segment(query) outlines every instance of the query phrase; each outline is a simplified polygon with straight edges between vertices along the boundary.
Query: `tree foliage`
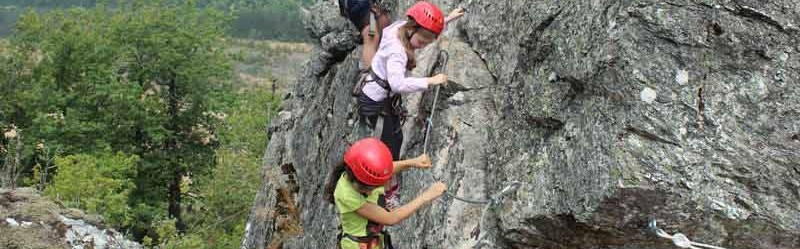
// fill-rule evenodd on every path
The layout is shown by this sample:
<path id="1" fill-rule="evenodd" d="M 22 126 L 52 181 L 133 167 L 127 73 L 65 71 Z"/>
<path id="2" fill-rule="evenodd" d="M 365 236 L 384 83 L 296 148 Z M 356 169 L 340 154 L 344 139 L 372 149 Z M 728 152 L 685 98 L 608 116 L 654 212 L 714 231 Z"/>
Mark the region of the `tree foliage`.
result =
<path id="1" fill-rule="evenodd" d="M 314 0 L 195 0 L 195 5 L 200 8 L 212 8 L 232 14 L 235 18 L 232 26 L 229 31 L 229 35 L 240 38 L 281 40 L 288 41 L 302 41 L 307 39 L 302 22 L 302 14 L 299 8 L 312 4 Z M 17 17 L 24 9 L 29 8 L 40 10 L 50 10 L 56 8 L 83 7 L 90 8 L 102 3 L 115 8 L 118 4 L 125 5 L 127 1 L 67 0 L 10 0 L 0 5 L 0 37 L 10 34 Z M 163 0 L 164 4 L 178 6 L 185 3 L 185 0 Z"/>
<path id="2" fill-rule="evenodd" d="M 52 184 L 46 191 L 47 195 L 61 200 L 66 206 L 83 209 L 89 213 L 102 215 L 107 223 L 115 227 L 122 227 L 132 222 L 128 199 L 131 192 L 135 187 L 132 180 L 135 175 L 135 166 L 138 156 L 128 156 L 121 153 L 103 153 L 97 156 L 84 154 L 79 154 L 56 158 L 55 163 L 60 170 Z"/>
<path id="3" fill-rule="evenodd" d="M 208 115 L 229 105 L 231 62 L 225 51 L 226 45 L 225 31 L 230 19 L 221 11 L 199 8 L 191 2 L 179 6 L 169 5 L 161 1 L 136 1 L 113 8 L 102 6 L 93 9 L 75 8 L 64 10 L 59 9 L 42 14 L 30 11 L 21 16 L 17 32 L 11 39 L 9 56 L 1 77 L 3 86 L 0 114 L 5 123 L 16 125 L 26 136 L 26 144 L 43 143 L 65 155 L 92 154 L 105 149 L 139 157 L 133 179 L 137 187 L 127 200 L 137 213 L 133 215 L 146 221 L 165 217 L 158 210 L 168 211 L 168 216 L 177 220 L 177 227 L 181 230 L 182 194 L 179 187 L 190 173 L 203 174 L 209 172 L 214 164 L 215 149 L 218 145 L 214 132 L 217 120 Z M 149 224 L 134 223 L 134 231 L 146 231 Z M 36 158 L 34 147 L 28 146 L 26 158 Z"/>
<path id="4" fill-rule="evenodd" d="M 231 85 L 232 73 L 227 34 L 232 18 L 228 13 L 190 1 L 180 4 L 163 0 L 138 0 L 112 6 L 100 4 L 93 8 L 54 9 L 46 12 L 28 11 L 21 15 L 14 34 L 0 49 L 0 132 L 15 131 L 19 136 L 12 138 L 0 137 L 0 159 L 5 161 L 12 142 L 20 138 L 23 172 L 29 183 L 45 186 L 47 195 L 62 199 L 68 205 L 103 215 L 111 226 L 134 233 L 134 237 L 163 248 L 230 248 L 237 244 L 243 231 L 247 212 L 260 182 L 261 153 L 266 149 L 268 119 L 277 112 L 280 101 L 265 90 L 251 89 L 237 93 Z"/>
<path id="5" fill-rule="evenodd" d="M 197 187 L 193 189 L 198 192 L 198 198 L 192 199 L 192 204 L 195 210 L 194 214 L 188 217 L 189 222 L 194 228 L 191 235 L 198 235 L 205 240 L 206 248 L 234 248 L 238 246 L 244 233 L 246 219 L 254 198 L 262 182 L 261 178 L 262 154 L 266 149 L 268 139 L 267 126 L 271 117 L 277 113 L 280 103 L 279 99 L 271 94 L 265 89 L 258 89 L 241 94 L 234 105 L 226 111 L 227 117 L 221 117 L 224 121 L 217 131 L 221 145 L 216 151 L 216 165 L 211 173 L 197 178 Z"/>

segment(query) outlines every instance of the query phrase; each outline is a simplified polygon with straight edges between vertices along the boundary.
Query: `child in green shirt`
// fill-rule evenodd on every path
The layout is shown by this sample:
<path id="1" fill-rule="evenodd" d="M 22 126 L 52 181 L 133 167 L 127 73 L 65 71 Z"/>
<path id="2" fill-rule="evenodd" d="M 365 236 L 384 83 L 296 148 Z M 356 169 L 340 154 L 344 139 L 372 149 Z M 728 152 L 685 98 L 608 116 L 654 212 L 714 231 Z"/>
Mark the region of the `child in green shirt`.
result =
<path id="1" fill-rule="evenodd" d="M 389 211 L 384 206 L 383 196 L 384 190 L 382 185 L 391 178 L 392 174 L 405 170 L 411 167 L 426 169 L 432 166 L 429 158 L 425 155 L 407 160 L 393 162 L 388 147 L 382 142 L 374 138 L 366 138 L 355 143 L 345 153 L 344 162 L 335 168 L 326 187 L 326 192 L 329 201 L 335 204 L 340 215 L 341 229 L 339 238 L 340 248 L 345 249 L 376 249 L 391 248 L 391 244 L 387 234 L 383 230 L 383 225 L 393 225 L 407 218 L 421 207 L 442 195 L 446 189 L 446 185 L 442 182 L 435 183 L 418 197 L 406 204 Z"/>

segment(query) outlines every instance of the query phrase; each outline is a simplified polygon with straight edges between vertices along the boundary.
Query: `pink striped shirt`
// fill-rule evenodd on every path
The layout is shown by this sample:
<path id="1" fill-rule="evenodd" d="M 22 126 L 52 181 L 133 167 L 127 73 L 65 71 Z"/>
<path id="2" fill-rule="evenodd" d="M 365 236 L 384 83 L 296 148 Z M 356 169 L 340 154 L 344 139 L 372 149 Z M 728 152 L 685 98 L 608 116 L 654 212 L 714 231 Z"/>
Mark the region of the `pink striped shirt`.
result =
<path id="1" fill-rule="evenodd" d="M 406 23 L 406 21 L 397 21 L 384 29 L 382 38 L 378 49 L 371 63 L 371 67 L 375 73 L 379 78 L 387 80 L 393 93 L 399 93 L 403 94 L 417 92 L 426 90 L 428 86 L 426 78 L 413 77 L 409 77 L 410 73 L 406 68 L 407 60 L 407 56 L 400 40 L 397 36 L 398 29 Z M 375 82 L 369 82 L 364 86 L 363 91 L 369 98 L 375 101 L 381 101 L 387 97 L 387 91 Z"/>

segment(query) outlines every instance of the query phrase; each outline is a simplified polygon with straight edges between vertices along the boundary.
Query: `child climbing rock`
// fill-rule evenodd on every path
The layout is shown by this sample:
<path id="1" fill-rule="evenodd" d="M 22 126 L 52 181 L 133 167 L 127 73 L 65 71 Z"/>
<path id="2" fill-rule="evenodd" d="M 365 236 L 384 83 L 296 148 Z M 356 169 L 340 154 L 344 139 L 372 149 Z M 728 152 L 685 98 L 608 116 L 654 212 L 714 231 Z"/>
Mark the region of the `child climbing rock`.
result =
<path id="1" fill-rule="evenodd" d="M 411 167 L 422 168 L 428 168 L 432 166 L 427 156 L 422 156 L 412 159 L 394 162 L 387 146 L 382 142 L 374 138 L 366 138 L 356 142 L 347 150 L 344 156 L 344 162 L 336 166 L 330 176 L 326 188 L 327 199 L 335 205 L 338 211 L 341 224 L 339 239 L 339 246 L 343 249 L 375 249 L 392 248 L 390 236 L 383 230 L 383 225 L 393 225 L 407 218 L 424 205 L 441 196 L 446 189 L 445 183 L 436 182 L 419 196 L 408 203 L 390 211 L 383 207 L 382 196 L 384 192 L 383 184 L 390 179 L 393 174 L 407 169 Z"/>
<path id="2" fill-rule="evenodd" d="M 378 48 L 381 37 L 382 30 L 391 23 L 388 10 L 384 9 L 381 5 L 378 0 L 338 0 L 341 15 L 349 19 L 360 33 L 363 42 L 362 55 L 359 68 L 364 72 L 369 68 L 373 57 Z"/>
<path id="3" fill-rule="evenodd" d="M 379 48 L 372 59 L 368 75 L 363 76 L 353 92 L 358 96 L 358 111 L 360 118 L 360 125 L 367 133 L 371 130 L 373 134 L 380 132 L 380 138 L 390 149 L 394 160 L 398 160 L 402 144 L 403 137 L 401 126 L 406 114 L 402 101 L 401 94 L 423 91 L 430 85 L 442 84 L 447 82 L 447 75 L 441 74 L 427 78 L 408 77 L 409 73 L 416 65 L 415 50 L 423 48 L 435 41 L 442 32 L 446 23 L 464 15 L 464 10 L 460 8 L 456 9 L 445 19 L 440 9 L 432 3 L 425 1 L 417 1 L 407 12 L 408 20 L 395 22 L 384 29 Z M 399 201 L 397 179 L 393 179 L 386 185 L 386 197 L 387 205 L 390 209 L 396 207 Z"/>

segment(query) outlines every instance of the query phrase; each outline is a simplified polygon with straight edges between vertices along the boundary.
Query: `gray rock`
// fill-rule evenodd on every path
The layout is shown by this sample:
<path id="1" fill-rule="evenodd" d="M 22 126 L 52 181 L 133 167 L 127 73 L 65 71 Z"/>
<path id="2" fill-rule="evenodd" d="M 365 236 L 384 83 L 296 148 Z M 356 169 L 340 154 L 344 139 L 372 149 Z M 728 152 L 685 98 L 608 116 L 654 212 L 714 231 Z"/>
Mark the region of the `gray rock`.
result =
<path id="1" fill-rule="evenodd" d="M 482 224 L 481 235 L 498 248 L 676 248 L 669 241 L 655 236 L 646 225 L 654 219 L 665 232 L 685 234 L 690 240 L 730 248 L 800 248 L 800 107 L 798 30 L 800 3 L 782 0 L 765 2 L 697 0 L 687 1 L 523 1 L 472 0 L 468 1 L 434 1 L 448 11 L 457 5 L 468 9 L 466 17 L 450 25 L 439 43 L 419 52 L 419 66 L 412 74 L 423 76 L 433 74 L 440 49 L 451 56 L 446 71 L 452 82 L 440 92 L 428 151 L 435 165 L 430 173 L 447 183 L 449 193 L 472 198 L 487 198 L 513 180 L 525 183 L 490 214 L 491 224 Z M 352 50 L 357 42 L 345 39 L 347 21 L 334 15 L 336 6 L 326 1 L 316 6 L 307 23 L 317 47 L 283 109 L 292 113 L 275 119 L 265 159 L 265 187 L 259 192 L 244 240 L 243 248 L 263 248 L 271 243 L 287 248 L 334 248 L 338 223 L 335 208 L 322 198 L 329 171 L 352 141 L 355 101 L 349 94 L 356 75 L 359 49 Z M 470 235 L 481 219 L 482 207 L 443 197 L 390 230 L 399 248 L 470 248 L 478 242 Z M 404 156 L 420 155 L 434 91 L 404 96 L 412 117 L 405 123 Z M 428 172 L 411 171 L 402 174 L 402 202 L 408 201 L 433 182 Z M 275 222 L 290 209 L 298 210 L 296 225 L 302 226 L 302 235 L 291 235 Z M 641 101 L 641 93 L 647 87 L 658 94 L 651 103 Z M 394 13 L 401 13 L 414 1 L 397 1 Z M 274 212 L 258 212 L 256 207 L 278 210 Z M 290 194 L 277 194 L 286 188 Z"/>
<path id="2" fill-rule="evenodd" d="M 6 218 L 5 221 L 8 225 L 8 226 L 12 227 L 16 227 L 20 226 L 18 222 L 15 219 L 11 218 Z"/>
<path id="3" fill-rule="evenodd" d="M 121 234 L 115 230 L 98 228 L 81 220 L 74 220 L 63 216 L 59 216 L 59 219 L 67 229 L 64 232 L 64 239 L 71 248 L 76 249 L 92 248 L 103 249 L 138 249 L 143 247 L 137 243 L 128 240 Z"/>

